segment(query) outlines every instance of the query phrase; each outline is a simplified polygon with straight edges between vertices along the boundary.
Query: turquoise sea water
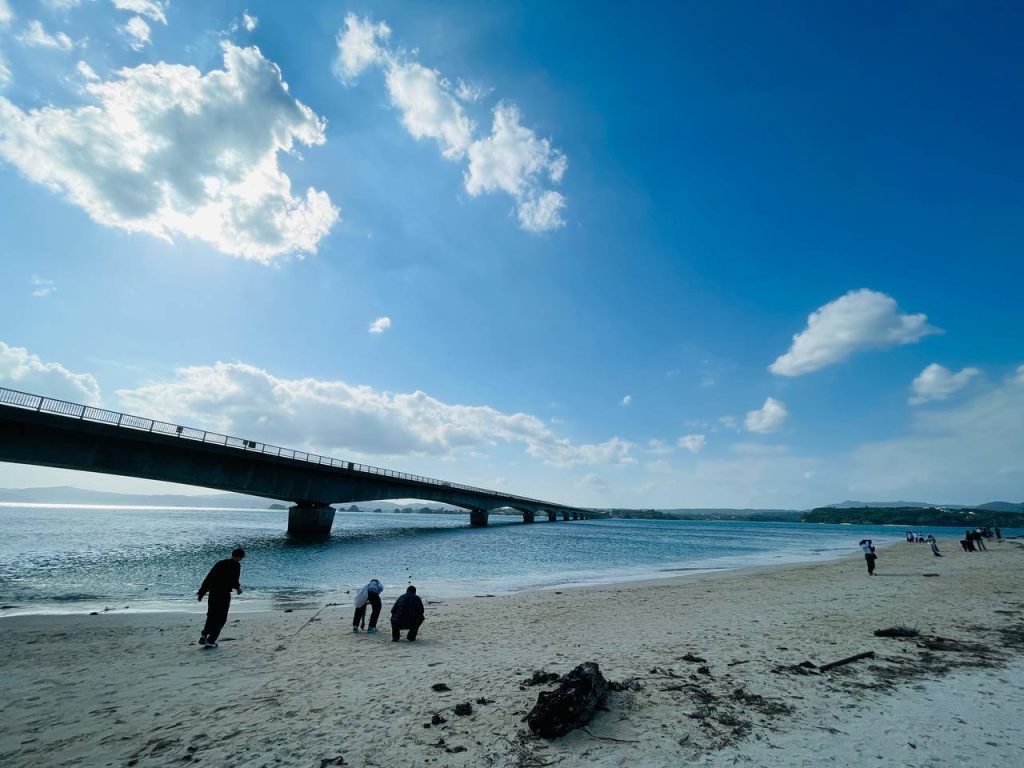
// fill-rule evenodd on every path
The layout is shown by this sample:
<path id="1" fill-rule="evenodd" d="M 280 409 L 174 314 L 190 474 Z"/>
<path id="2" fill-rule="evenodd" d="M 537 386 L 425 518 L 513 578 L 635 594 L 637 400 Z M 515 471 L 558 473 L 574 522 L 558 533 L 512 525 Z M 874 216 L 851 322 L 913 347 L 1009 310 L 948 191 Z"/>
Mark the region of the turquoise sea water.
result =
<path id="1" fill-rule="evenodd" d="M 426 599 L 505 593 L 521 590 L 672 576 L 694 571 L 826 559 L 859 552 L 857 542 L 866 536 L 878 543 L 904 540 L 902 527 L 874 526 L 627 520 L 595 520 L 524 525 L 518 517 L 492 515 L 488 528 L 469 528 L 466 515 L 337 513 L 331 538 L 319 543 L 297 543 L 285 537 L 286 512 L 261 510 L 114 508 L 2 505 L 0 515 L 0 617 L 37 612 L 86 612 L 97 610 L 203 610 L 193 596 L 210 566 L 238 545 L 247 549 L 242 578 L 244 594 L 233 603 L 233 610 L 319 606 L 331 601 L 350 602 L 347 592 L 376 577 L 386 585 L 385 598 L 396 597 L 412 582 Z M 962 530 L 923 529 L 941 538 L 958 539 Z M 921 547 L 923 563 L 930 560 L 924 544 L 904 545 Z M 1006 529 L 1007 536 L 1024 532 Z"/>

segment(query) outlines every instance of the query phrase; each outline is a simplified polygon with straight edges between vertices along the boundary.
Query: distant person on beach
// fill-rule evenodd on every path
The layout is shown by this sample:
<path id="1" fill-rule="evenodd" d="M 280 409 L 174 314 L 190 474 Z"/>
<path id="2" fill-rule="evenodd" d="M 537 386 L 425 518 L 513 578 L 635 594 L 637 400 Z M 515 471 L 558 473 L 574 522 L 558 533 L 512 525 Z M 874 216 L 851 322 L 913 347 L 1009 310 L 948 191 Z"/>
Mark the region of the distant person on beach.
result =
<path id="1" fill-rule="evenodd" d="M 974 543 L 974 536 L 973 532 L 969 530 L 965 530 L 965 541 L 966 543 L 965 550 L 969 552 L 973 552 L 977 550 L 976 549 Z"/>
<path id="2" fill-rule="evenodd" d="M 355 599 L 355 612 L 353 618 L 352 632 L 358 633 L 361 625 L 365 622 L 366 607 L 368 603 L 372 608 L 367 634 L 374 634 L 378 633 L 377 624 L 382 607 L 380 595 L 383 590 L 383 586 L 377 579 L 373 579 L 358 592 Z"/>
<path id="3" fill-rule="evenodd" d="M 217 647 L 217 639 L 227 619 L 231 600 L 231 590 L 234 589 L 239 596 L 242 592 L 240 584 L 240 564 L 246 553 L 244 549 L 235 548 L 230 558 L 218 561 L 210 570 L 197 593 L 197 601 L 202 601 L 204 596 L 209 593 L 207 618 L 198 643 L 211 649 Z"/>
<path id="4" fill-rule="evenodd" d="M 405 594 L 401 595 L 396 601 L 391 610 L 392 641 L 397 643 L 400 639 L 400 631 L 404 629 L 408 630 L 407 640 L 415 641 L 420 626 L 424 620 L 424 607 L 422 601 L 416 593 L 416 588 L 410 585 L 407 589 Z"/>
<path id="5" fill-rule="evenodd" d="M 1001 529 L 997 526 L 994 530 L 995 532 L 995 536 L 997 540 L 1001 541 L 1002 539 Z"/>
<path id="6" fill-rule="evenodd" d="M 938 557 L 942 557 L 941 553 L 938 548 L 936 539 L 933 535 L 929 534 L 927 540 L 930 546 L 932 552 L 934 556 Z"/>
<path id="7" fill-rule="evenodd" d="M 983 551 L 987 551 L 987 547 L 985 545 L 983 540 L 984 538 L 981 529 L 977 529 L 972 533 L 973 537 L 973 541 L 978 550 Z"/>
<path id="8" fill-rule="evenodd" d="M 864 553 L 867 566 L 868 575 L 873 575 L 875 568 L 875 562 L 877 558 L 874 547 L 871 540 L 865 539 L 858 542 Z"/>

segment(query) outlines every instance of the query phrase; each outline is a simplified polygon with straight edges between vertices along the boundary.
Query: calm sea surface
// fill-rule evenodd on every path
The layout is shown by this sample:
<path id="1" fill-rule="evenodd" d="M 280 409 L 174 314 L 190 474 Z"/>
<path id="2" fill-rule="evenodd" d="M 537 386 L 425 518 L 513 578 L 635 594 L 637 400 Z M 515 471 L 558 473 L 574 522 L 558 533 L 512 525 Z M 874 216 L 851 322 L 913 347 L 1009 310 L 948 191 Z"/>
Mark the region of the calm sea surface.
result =
<path id="1" fill-rule="evenodd" d="M 349 602 L 346 592 L 376 577 L 386 585 L 384 596 L 394 598 L 413 582 L 426 599 L 504 593 L 522 590 L 672 576 L 692 571 L 827 559 L 858 552 L 857 541 L 866 537 L 879 542 L 903 541 L 903 528 L 875 526 L 625 520 L 598 520 L 522 525 L 521 518 L 492 515 L 487 529 L 469 528 L 467 516 L 338 512 L 330 539 L 314 544 L 299 544 L 285 537 L 286 511 L 0 505 L 0 617 L 35 612 L 87 612 L 97 610 L 206 610 L 193 596 L 209 567 L 239 545 L 247 550 L 242 577 L 244 594 L 233 603 L 233 610 L 320 606 L 330 601 Z M 945 538 L 960 537 L 956 529 L 921 529 Z M 1008 535 L 1024 531 L 1006 529 Z"/>

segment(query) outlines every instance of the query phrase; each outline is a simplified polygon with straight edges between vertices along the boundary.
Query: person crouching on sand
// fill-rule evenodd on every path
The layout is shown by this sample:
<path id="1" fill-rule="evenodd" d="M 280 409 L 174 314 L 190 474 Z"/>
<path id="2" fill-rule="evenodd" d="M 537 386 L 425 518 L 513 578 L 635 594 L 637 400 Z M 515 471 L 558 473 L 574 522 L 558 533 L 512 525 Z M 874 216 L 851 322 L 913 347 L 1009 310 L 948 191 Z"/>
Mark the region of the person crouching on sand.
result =
<path id="1" fill-rule="evenodd" d="M 410 585 L 407 589 L 405 594 L 401 595 L 396 601 L 391 610 L 392 641 L 397 643 L 400 639 L 400 632 L 403 628 L 408 630 L 407 640 L 415 641 L 418 629 L 424 620 L 424 607 L 422 601 L 416 593 L 416 588 Z"/>
<path id="2" fill-rule="evenodd" d="M 365 618 L 367 602 L 372 608 L 367 634 L 374 634 L 378 633 L 377 624 L 382 607 L 380 594 L 383 590 L 383 586 L 377 579 L 373 579 L 358 592 L 355 599 L 355 612 L 353 618 L 352 632 L 357 633 Z"/>
<path id="3" fill-rule="evenodd" d="M 863 539 L 859 543 L 864 553 L 867 565 L 867 570 L 869 575 L 873 575 L 875 568 L 875 562 L 877 558 L 874 547 L 871 540 L 867 539 Z"/>
<path id="4" fill-rule="evenodd" d="M 211 649 L 217 647 L 217 639 L 226 621 L 231 601 L 231 590 L 234 589 L 239 596 L 242 592 L 240 584 L 240 563 L 246 554 L 244 549 L 236 548 L 232 553 L 231 558 L 218 561 L 210 570 L 197 593 L 197 601 L 202 601 L 204 596 L 209 593 L 207 618 L 198 643 Z"/>

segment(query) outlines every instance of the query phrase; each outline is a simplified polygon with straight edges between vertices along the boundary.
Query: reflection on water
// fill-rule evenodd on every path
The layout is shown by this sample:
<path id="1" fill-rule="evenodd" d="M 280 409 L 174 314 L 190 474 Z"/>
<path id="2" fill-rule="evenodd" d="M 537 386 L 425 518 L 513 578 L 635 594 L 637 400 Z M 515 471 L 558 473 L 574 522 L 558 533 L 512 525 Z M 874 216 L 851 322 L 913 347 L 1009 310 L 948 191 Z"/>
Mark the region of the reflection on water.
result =
<path id="1" fill-rule="evenodd" d="M 194 595 L 209 567 L 239 545 L 247 550 L 242 577 L 244 593 L 233 602 L 235 609 L 320 607 L 327 602 L 351 603 L 352 592 L 374 577 L 385 583 L 384 600 L 394 600 L 410 582 L 432 598 L 504 593 L 524 589 L 652 577 L 772 562 L 823 559 L 857 551 L 856 542 L 867 536 L 879 542 L 903 540 L 902 529 L 890 527 L 625 520 L 599 520 L 523 525 L 517 517 L 492 515 L 488 528 L 471 528 L 465 515 L 439 515 L 338 512 L 331 537 L 311 544 L 285 537 L 286 518 L 280 511 L 252 510 L 49 508 L 0 506 L 0 616 L 31 610 L 83 611 L 130 606 L 132 610 L 203 610 Z M 949 536 L 949 530 L 935 529 L 936 536 Z"/>

